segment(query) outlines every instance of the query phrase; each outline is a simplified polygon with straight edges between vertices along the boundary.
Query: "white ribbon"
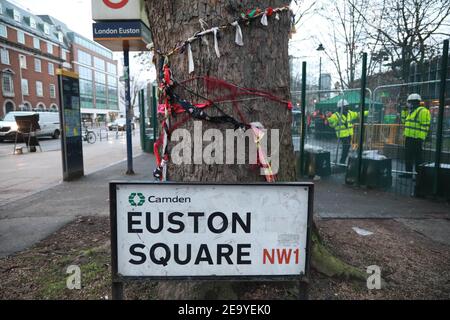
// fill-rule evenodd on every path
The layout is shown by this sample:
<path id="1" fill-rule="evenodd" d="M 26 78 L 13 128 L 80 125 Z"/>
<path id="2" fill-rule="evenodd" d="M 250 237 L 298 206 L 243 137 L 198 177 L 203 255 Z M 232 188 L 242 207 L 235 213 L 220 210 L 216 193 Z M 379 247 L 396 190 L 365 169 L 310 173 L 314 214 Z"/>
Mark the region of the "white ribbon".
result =
<path id="1" fill-rule="evenodd" d="M 261 24 L 265 26 L 268 26 L 268 20 L 267 15 L 268 14 L 264 13 L 261 19 Z"/>
<path id="2" fill-rule="evenodd" d="M 280 19 L 279 13 L 276 13 L 275 19 L 277 20 L 281 20 Z"/>
<path id="3" fill-rule="evenodd" d="M 195 67 L 193 57 L 191 45 L 191 43 L 188 43 L 187 49 L 188 53 L 188 57 L 189 73 L 190 74 L 195 71 Z"/>
<path id="4" fill-rule="evenodd" d="M 212 29 L 212 30 L 214 34 L 214 44 L 217 57 L 220 58 L 221 56 L 219 49 L 218 41 L 217 36 L 217 32 L 218 34 L 219 28 L 217 27 L 213 28 Z"/>
<path id="5" fill-rule="evenodd" d="M 243 41 L 243 37 L 241 28 L 237 20 L 230 25 L 236 27 L 236 31 L 235 42 L 237 45 L 242 46 L 244 45 Z"/>

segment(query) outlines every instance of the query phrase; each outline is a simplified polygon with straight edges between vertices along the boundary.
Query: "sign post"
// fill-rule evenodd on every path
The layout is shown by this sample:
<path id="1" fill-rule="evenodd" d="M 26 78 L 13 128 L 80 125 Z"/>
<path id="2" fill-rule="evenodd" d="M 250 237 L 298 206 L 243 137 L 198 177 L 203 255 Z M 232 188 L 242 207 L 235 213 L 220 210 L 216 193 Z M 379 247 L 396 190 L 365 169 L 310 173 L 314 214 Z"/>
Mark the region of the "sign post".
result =
<path id="1" fill-rule="evenodd" d="M 60 98 L 60 107 L 61 139 L 62 155 L 63 181 L 71 181 L 84 176 L 83 149 L 81 119 L 79 81 L 78 74 L 62 69 L 57 70 Z"/>
<path id="2" fill-rule="evenodd" d="M 134 280 L 179 281 L 203 280 L 210 281 L 295 281 L 303 282 L 309 276 L 309 268 L 313 206 L 313 184 L 302 183 L 282 184 L 201 184 L 161 183 L 130 183 L 112 182 L 110 186 L 110 197 L 113 299 L 123 299 L 123 283 Z"/>
<path id="3" fill-rule="evenodd" d="M 144 1 L 140 0 L 92 0 L 92 6 L 93 18 L 96 22 L 93 26 L 93 39 L 97 42 L 113 51 L 123 51 L 124 59 L 124 79 L 125 93 L 126 115 L 127 149 L 127 175 L 134 175 L 132 147 L 132 130 L 131 126 L 132 120 L 131 90 L 130 83 L 130 74 L 129 51 L 145 51 L 147 46 L 151 41 L 150 31 L 148 27 L 148 20 L 144 8 Z"/>

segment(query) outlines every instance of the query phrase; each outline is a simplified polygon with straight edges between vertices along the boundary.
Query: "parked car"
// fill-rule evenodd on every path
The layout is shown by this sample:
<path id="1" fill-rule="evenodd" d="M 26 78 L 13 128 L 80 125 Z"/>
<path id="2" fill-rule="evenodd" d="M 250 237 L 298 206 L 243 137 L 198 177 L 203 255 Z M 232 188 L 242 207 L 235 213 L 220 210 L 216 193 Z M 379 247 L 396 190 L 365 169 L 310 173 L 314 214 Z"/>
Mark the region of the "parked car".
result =
<path id="1" fill-rule="evenodd" d="M 120 118 L 109 124 L 108 127 L 110 131 L 125 131 L 126 129 L 126 119 L 124 118 Z M 131 125 L 132 130 L 135 130 L 135 125 L 133 122 Z"/>
<path id="2" fill-rule="evenodd" d="M 39 124 L 41 129 L 37 133 L 38 136 L 46 136 L 51 137 L 54 139 L 58 139 L 61 133 L 60 128 L 60 124 L 59 113 L 55 112 L 9 112 L 0 123 L 0 141 L 5 140 L 14 140 L 18 129 L 15 118 L 17 116 L 24 116 L 36 114 L 39 114 Z"/>

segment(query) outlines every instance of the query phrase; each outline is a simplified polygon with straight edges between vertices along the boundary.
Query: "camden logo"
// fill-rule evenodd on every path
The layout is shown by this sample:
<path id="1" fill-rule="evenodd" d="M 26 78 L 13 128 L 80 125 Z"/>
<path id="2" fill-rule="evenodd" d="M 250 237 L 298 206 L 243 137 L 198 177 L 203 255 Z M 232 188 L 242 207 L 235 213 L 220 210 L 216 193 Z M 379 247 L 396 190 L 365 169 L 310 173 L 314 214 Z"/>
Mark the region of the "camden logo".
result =
<path id="1" fill-rule="evenodd" d="M 129 197 L 129 202 L 131 206 L 138 207 L 143 206 L 145 202 L 145 196 L 141 193 L 131 193 Z"/>

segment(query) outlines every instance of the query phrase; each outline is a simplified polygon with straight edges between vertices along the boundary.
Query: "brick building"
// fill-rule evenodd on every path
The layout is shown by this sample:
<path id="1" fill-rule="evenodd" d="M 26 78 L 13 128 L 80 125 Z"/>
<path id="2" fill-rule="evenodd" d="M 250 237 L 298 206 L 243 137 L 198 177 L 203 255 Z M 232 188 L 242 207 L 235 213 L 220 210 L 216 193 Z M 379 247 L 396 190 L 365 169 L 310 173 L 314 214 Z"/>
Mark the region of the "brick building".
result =
<path id="1" fill-rule="evenodd" d="M 1 81 L 0 102 L 0 117 L 11 111 L 18 110 L 59 110 L 58 86 L 56 73 L 56 69 L 63 67 L 80 74 L 81 101 L 81 109 L 83 118 L 104 120 L 117 116 L 119 112 L 117 62 L 113 60 L 112 52 L 72 31 L 62 22 L 48 15 L 35 15 L 5 0 L 0 0 L 0 77 Z"/>

